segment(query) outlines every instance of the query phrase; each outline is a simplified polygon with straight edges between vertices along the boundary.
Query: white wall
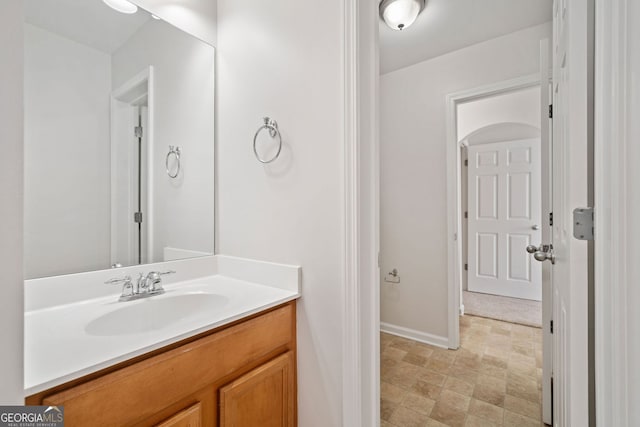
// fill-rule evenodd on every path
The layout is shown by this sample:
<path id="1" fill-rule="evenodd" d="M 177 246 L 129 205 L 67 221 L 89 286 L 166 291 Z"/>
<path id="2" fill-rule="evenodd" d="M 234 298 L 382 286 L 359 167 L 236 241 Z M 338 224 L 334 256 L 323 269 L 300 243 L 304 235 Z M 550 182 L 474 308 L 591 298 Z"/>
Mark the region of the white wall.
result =
<path id="1" fill-rule="evenodd" d="M 383 274 L 397 267 L 402 279 L 401 285 L 391 285 L 381 281 L 381 321 L 440 338 L 447 338 L 447 256 L 445 96 L 451 93 L 538 72 L 539 54 L 539 39 L 551 37 L 550 23 L 517 32 L 463 49 L 381 76 L 380 110 L 381 176 L 381 249 Z"/>
<path id="2" fill-rule="evenodd" d="M 2 149 L 2 166 L 0 170 L 0 266 L 0 286 L 2 290 L 0 301 L 0 370 L 0 405 L 23 404 L 23 224 L 23 44 L 23 0 L 7 0 L 0 2 L 0 91 L 0 142 Z"/>
<path id="3" fill-rule="evenodd" d="M 31 278 L 107 268 L 110 260 L 110 148 L 109 131 L 110 55 L 25 23 L 25 194 L 25 278 Z"/>
<path id="4" fill-rule="evenodd" d="M 150 20 L 112 56 L 113 89 L 118 88 L 150 65 L 154 66 L 154 115 L 152 167 L 153 171 L 153 236 L 152 261 L 163 261 L 163 247 L 170 247 L 210 253 L 214 250 L 214 79 L 215 49 L 209 45 L 162 21 Z M 181 170 L 177 179 L 170 179 L 164 168 L 169 145 L 178 145 L 181 149 Z"/>
<path id="5" fill-rule="evenodd" d="M 472 132 L 489 125 L 501 123 L 521 123 L 540 128 L 540 89 L 538 85 L 533 87 L 478 99 L 463 103 L 457 104 L 457 132 L 458 140 L 462 140 Z"/>
<path id="6" fill-rule="evenodd" d="M 298 304 L 298 394 L 300 426 L 340 426 L 342 417 L 343 283 L 344 236 L 342 220 L 344 213 L 343 186 L 343 94 L 342 1 L 285 1 L 219 0 L 218 4 L 217 141 L 217 246 L 219 253 L 301 265 L 303 274 L 302 297 Z M 265 167 L 255 159 L 252 150 L 252 138 L 265 115 L 278 121 L 284 143 L 281 158 Z"/>

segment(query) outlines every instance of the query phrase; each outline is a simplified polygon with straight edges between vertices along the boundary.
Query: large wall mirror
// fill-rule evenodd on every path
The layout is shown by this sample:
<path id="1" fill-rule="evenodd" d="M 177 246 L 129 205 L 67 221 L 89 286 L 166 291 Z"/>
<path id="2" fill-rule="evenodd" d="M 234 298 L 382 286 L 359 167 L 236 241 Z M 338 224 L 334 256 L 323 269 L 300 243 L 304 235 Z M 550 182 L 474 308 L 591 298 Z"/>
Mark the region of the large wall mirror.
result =
<path id="1" fill-rule="evenodd" d="M 26 0 L 25 37 L 25 275 L 27 279 L 172 260 L 213 254 L 214 243 L 214 48 L 141 9 L 116 11 L 102 0 Z"/>

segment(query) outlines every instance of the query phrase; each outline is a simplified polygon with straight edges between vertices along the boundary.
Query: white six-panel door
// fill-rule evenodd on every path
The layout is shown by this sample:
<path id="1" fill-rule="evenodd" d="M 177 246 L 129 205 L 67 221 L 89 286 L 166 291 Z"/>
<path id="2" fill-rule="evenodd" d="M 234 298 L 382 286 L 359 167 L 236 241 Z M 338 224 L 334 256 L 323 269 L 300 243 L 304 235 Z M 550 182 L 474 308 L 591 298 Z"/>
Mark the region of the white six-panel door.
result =
<path id="1" fill-rule="evenodd" d="M 541 236 L 541 160 L 539 139 L 522 140 L 482 144 L 469 147 L 468 179 L 468 287 L 470 291 L 536 300 L 541 300 L 541 266 L 531 258 L 524 248 L 531 244 L 539 245 Z"/>

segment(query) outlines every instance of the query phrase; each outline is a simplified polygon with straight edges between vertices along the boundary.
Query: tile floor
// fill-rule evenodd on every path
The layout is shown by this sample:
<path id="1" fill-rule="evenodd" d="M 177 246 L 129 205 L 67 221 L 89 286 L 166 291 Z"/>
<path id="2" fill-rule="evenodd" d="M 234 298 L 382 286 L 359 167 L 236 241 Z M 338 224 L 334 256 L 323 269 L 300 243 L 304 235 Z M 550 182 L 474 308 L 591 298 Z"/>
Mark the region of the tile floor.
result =
<path id="1" fill-rule="evenodd" d="M 457 351 L 442 349 L 385 333 L 381 333 L 381 426 L 411 427 L 416 426 L 434 427 L 439 426 L 462 427 L 498 426 L 515 427 L 544 426 L 541 417 L 542 329 L 473 316 L 463 316 L 460 321 L 461 347 Z"/>

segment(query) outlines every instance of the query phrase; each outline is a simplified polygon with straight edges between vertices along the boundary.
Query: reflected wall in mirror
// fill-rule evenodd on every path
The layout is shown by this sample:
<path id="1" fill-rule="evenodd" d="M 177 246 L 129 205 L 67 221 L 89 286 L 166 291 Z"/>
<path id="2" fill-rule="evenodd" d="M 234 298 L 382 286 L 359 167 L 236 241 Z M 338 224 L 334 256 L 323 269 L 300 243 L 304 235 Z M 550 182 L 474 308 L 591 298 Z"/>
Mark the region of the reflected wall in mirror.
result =
<path id="1" fill-rule="evenodd" d="M 140 9 L 131 15 L 117 12 L 100 0 L 25 0 L 25 41 L 25 279 L 171 260 L 213 254 L 214 244 L 214 48 Z"/>

